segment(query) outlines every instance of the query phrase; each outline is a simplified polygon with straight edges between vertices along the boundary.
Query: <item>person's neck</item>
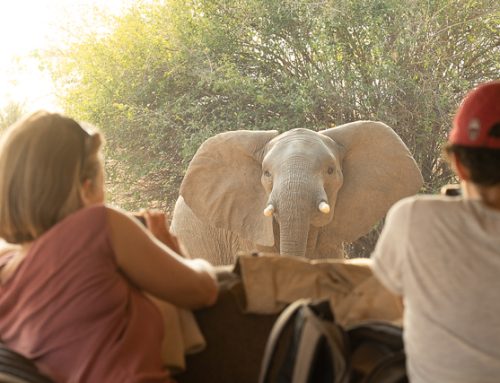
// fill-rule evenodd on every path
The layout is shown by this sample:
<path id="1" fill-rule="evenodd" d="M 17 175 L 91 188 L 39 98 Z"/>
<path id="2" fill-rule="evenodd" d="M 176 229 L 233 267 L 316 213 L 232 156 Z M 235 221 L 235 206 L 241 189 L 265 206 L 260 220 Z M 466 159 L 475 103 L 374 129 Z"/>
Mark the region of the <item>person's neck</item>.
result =
<path id="1" fill-rule="evenodd" d="M 461 187 L 465 198 L 481 200 L 485 205 L 494 209 L 500 210 L 500 185 L 488 186 L 482 186 L 472 183 L 473 182 L 461 181 Z"/>

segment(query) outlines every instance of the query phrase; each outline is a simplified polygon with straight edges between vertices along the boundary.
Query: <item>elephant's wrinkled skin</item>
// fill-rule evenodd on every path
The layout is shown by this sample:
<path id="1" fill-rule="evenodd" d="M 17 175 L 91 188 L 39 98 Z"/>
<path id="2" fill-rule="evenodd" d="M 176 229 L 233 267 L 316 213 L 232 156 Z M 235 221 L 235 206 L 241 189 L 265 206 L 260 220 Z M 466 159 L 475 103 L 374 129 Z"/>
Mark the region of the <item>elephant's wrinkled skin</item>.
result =
<path id="1" fill-rule="evenodd" d="M 422 185 L 421 174 L 407 147 L 391 128 L 381 122 L 360 121 L 317 132 L 306 129 L 296 129 L 280 134 L 276 131 L 252 131 L 244 130 L 221 133 L 205 141 L 200 147 L 190 163 L 180 189 L 180 195 L 173 213 L 172 228 L 183 243 L 192 257 L 202 257 L 216 264 L 231 264 L 238 251 L 259 250 L 312 258 L 341 257 L 342 242 L 355 240 L 367 232 L 384 216 L 391 205 L 401 198 L 416 193 Z"/>

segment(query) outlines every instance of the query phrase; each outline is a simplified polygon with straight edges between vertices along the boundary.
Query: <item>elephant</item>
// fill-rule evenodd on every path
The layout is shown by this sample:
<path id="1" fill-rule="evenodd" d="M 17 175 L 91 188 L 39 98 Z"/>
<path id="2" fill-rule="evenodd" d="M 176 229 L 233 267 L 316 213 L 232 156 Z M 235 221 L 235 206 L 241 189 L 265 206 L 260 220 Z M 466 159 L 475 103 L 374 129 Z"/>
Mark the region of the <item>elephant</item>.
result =
<path id="1" fill-rule="evenodd" d="M 417 193 L 423 182 L 420 171 L 408 148 L 394 130 L 382 122 L 368 121 L 356 121 L 320 131 L 303 128 L 292 129 L 281 134 L 277 131 L 239 130 L 223 132 L 213 136 L 203 142 L 191 160 L 182 181 L 172 217 L 171 229 L 178 237 L 190 256 L 204 258 L 216 265 L 232 264 L 239 252 L 260 252 L 311 258 L 343 258 L 343 243 L 353 241 L 365 234 L 385 215 L 392 204 L 401 198 Z"/>

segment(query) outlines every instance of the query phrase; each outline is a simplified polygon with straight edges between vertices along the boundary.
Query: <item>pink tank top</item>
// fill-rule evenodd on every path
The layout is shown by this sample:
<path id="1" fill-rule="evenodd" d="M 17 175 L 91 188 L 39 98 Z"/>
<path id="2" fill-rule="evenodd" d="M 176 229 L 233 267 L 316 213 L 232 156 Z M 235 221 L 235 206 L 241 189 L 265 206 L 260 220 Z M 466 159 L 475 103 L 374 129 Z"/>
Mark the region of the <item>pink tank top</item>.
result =
<path id="1" fill-rule="evenodd" d="M 28 253 L 13 275 L 0 288 L 0 337 L 8 346 L 33 360 L 42 371 L 57 382 L 82 382 L 103 383 L 110 382 L 151 383 L 171 381 L 161 362 L 160 349 L 163 331 L 160 313 L 150 300 L 128 281 L 118 268 L 110 241 L 106 209 L 102 204 L 79 210 L 61 221 L 33 243 Z"/>

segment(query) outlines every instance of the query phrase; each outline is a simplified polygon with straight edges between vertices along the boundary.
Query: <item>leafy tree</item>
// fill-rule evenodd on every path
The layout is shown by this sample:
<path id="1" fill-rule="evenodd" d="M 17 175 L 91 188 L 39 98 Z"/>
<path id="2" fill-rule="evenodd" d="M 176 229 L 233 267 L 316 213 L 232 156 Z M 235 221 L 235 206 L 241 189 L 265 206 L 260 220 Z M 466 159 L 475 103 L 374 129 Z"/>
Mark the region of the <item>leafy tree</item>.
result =
<path id="1" fill-rule="evenodd" d="M 62 101 L 69 113 L 96 123 L 103 128 L 108 138 L 109 179 L 113 199 L 129 209 L 149 204 L 172 208 L 185 167 L 201 142 L 210 136 L 222 131 L 240 129 L 275 129 L 282 131 L 302 127 L 318 130 L 359 119 L 381 120 L 393 127 L 410 149 L 422 170 L 425 182 L 423 191 L 435 193 L 445 183 L 452 181 L 452 175 L 441 159 L 441 148 L 449 128 L 451 116 L 464 93 L 479 82 L 497 77 L 500 72 L 500 7 L 495 0 L 326 0 L 313 2 L 304 0 L 170 0 L 135 5 L 123 16 L 109 19 L 109 32 L 104 35 L 90 32 L 73 43 L 62 54 L 51 57 L 52 70 L 60 85 Z M 354 254 L 368 255 L 378 234 L 376 229 L 350 247 Z"/>
<path id="2" fill-rule="evenodd" d="M 15 122 L 22 117 L 25 113 L 25 109 L 24 105 L 16 102 L 10 102 L 4 106 L 0 111 L 0 132 Z"/>

